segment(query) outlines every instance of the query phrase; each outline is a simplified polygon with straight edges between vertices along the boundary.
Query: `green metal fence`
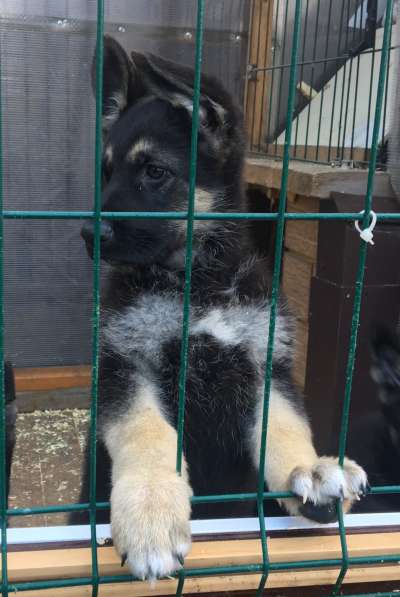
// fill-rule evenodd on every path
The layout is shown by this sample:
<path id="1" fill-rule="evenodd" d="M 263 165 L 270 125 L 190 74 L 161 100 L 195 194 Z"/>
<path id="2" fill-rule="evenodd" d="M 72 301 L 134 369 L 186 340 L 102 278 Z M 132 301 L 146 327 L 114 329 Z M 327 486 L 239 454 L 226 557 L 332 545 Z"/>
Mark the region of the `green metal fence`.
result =
<path id="1" fill-rule="evenodd" d="M 100 314 L 100 223 L 102 218 L 182 219 L 187 221 L 186 283 L 184 292 L 184 318 L 183 319 L 176 471 L 181 472 L 190 309 L 192 234 L 195 219 L 257 219 L 277 221 L 269 335 L 266 339 L 266 372 L 258 486 L 254 493 L 193 497 L 193 503 L 250 500 L 257 502 L 263 560 L 261 564 L 226 566 L 218 568 L 184 569 L 177 575 L 179 578 L 176 595 L 183 595 L 186 577 L 237 573 L 260 573 L 260 581 L 257 595 L 262 595 L 269 574 L 275 571 L 310 569 L 310 568 L 340 567 L 333 594 L 339 593 L 349 567 L 397 562 L 400 560 L 400 549 L 398 555 L 383 556 L 349 557 L 341 503 L 337 504 L 342 558 L 270 563 L 267 530 L 264 522 L 264 500 L 289 498 L 292 494 L 288 492 L 264 492 L 264 464 L 268 442 L 269 391 L 271 386 L 272 356 L 285 220 L 362 220 L 362 229 L 370 223 L 380 123 L 383 111 L 392 18 L 393 0 L 387 0 L 383 46 L 380 60 L 378 95 L 373 119 L 373 142 L 369 162 L 368 184 L 363 215 L 356 213 L 286 213 L 289 156 L 300 35 L 302 0 L 296 0 L 279 213 L 194 213 L 199 106 L 205 0 L 198 0 L 190 184 L 187 212 L 101 213 L 101 148 L 104 0 L 98 0 L 97 16 L 97 91 L 96 90 L 95 195 L 93 212 L 5 211 L 2 209 L 1 151 L 0 151 L 0 255 L 3 256 L 3 219 L 85 219 L 89 217 L 95 222 L 94 264 L 93 264 L 93 362 L 92 362 L 91 430 L 90 430 L 91 467 L 90 467 L 90 499 L 88 504 L 40 507 L 27 509 L 7 509 L 5 455 L 5 396 L 3 358 L 0 358 L 2 424 L 0 428 L 1 495 L 0 494 L 2 579 L 1 590 L 3 596 L 20 591 L 54 589 L 59 587 L 92 586 L 92 595 L 97 596 L 100 583 L 121 583 L 136 580 L 127 575 L 100 576 L 97 563 L 96 510 L 108 508 L 108 503 L 96 503 L 96 414 L 97 414 L 98 360 L 99 359 L 99 314 Z M 78 510 L 90 512 L 92 575 L 80 578 L 10 583 L 7 574 L 7 541 L 6 540 L 7 517 Z M 342 465 L 346 446 L 352 380 L 368 243 L 361 239 L 338 456 Z M 371 494 L 400 493 L 400 487 L 371 487 Z M 400 220 L 400 213 L 378 213 L 378 221 Z M 3 355 L 3 309 L 0 309 L 0 357 Z M 0 259 L 0 302 L 2 303 L 2 259 Z M 396 592 L 381 595 L 396 595 Z"/>

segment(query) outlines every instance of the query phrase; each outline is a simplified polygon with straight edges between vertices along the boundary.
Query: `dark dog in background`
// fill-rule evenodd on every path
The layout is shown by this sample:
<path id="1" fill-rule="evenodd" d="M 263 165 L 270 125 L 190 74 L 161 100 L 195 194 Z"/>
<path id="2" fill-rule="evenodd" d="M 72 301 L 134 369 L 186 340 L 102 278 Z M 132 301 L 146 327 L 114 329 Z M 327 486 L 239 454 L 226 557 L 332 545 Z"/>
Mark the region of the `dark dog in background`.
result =
<path id="1" fill-rule="evenodd" d="M 11 472 L 12 459 L 16 438 L 16 419 L 17 415 L 16 398 L 14 375 L 11 363 L 6 361 L 4 365 L 4 381 L 6 410 L 6 468 L 7 490 L 7 497 L 9 493 L 10 476 Z"/>
<path id="2" fill-rule="evenodd" d="M 141 578 L 156 578 L 176 571 L 190 548 L 190 496 L 255 489 L 261 433 L 265 359 L 269 320 L 270 278 L 267 265 L 252 249 L 246 224 L 240 221 L 196 221 L 194 229 L 190 329 L 185 414 L 184 457 L 182 475 L 176 473 L 177 415 L 182 324 L 186 222 L 177 220 L 103 220 L 101 227 L 101 257 L 111 265 L 102 307 L 98 456 L 97 460 L 98 500 L 111 498 L 111 522 L 114 545 L 135 575 Z M 192 117 L 193 71 L 155 56 L 134 53 L 129 57 L 115 40 L 106 37 L 104 59 L 104 134 L 102 211 L 187 211 Z M 366 491 L 366 473 L 354 462 L 346 460 L 343 470 L 334 458 L 318 457 L 313 446 L 311 431 L 302 400 L 291 379 L 294 328 L 283 299 L 277 313 L 265 475 L 270 491 L 292 491 L 299 497 L 283 501 L 287 512 L 327 523 L 335 518 L 337 497 L 344 500 L 345 510 Z M 247 208 L 243 175 L 245 139 L 241 112 L 218 82 L 204 75 L 201 88 L 195 208 L 197 212 L 242 212 Z M 90 256 L 93 252 L 93 224 L 88 222 L 82 231 Z M 193 517 L 208 515 L 205 508 L 193 510 Z M 87 483 L 81 499 L 87 500 Z"/>
<path id="3" fill-rule="evenodd" d="M 373 328 L 371 336 L 371 344 L 372 360 L 371 375 L 377 386 L 377 408 L 357 420 L 350 428 L 347 451 L 350 456 L 356 459 L 366 469 L 371 486 L 400 485 L 400 336 L 385 326 L 378 325 Z M 370 495 L 356 506 L 355 511 L 362 512 L 400 511 L 400 494 L 388 494 L 386 495 Z"/>

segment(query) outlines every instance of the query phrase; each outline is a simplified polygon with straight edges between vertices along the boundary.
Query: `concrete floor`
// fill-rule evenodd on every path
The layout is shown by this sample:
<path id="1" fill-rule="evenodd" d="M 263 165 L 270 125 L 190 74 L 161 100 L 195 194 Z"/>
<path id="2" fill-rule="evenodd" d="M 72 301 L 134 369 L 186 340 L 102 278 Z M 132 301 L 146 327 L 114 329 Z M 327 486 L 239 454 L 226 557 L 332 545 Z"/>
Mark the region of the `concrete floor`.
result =
<path id="1" fill-rule="evenodd" d="M 17 425 L 17 438 L 12 467 L 9 502 L 9 507 L 28 507 L 79 502 L 83 453 L 88 428 L 89 416 L 87 409 L 72 409 L 36 411 L 18 414 Z M 16 517 L 10 517 L 9 525 L 13 527 L 32 526 L 50 526 L 67 524 L 67 514 L 59 514 Z"/>

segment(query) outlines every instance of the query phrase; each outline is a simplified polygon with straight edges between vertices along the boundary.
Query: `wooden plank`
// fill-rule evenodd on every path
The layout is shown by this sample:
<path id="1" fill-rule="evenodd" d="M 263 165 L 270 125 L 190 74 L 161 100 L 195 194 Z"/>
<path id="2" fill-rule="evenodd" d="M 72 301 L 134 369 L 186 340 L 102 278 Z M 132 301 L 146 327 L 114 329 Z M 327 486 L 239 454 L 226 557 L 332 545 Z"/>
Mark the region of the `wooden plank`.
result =
<path id="1" fill-rule="evenodd" d="M 260 575 L 237 575 L 200 578 L 188 578 L 185 583 L 185 594 L 217 593 L 230 594 L 234 591 L 249 591 L 249 595 L 254 595 L 260 581 Z M 332 587 L 336 581 L 339 569 L 321 570 L 271 573 L 266 586 L 267 589 L 320 586 L 327 585 Z M 173 580 L 159 580 L 153 588 L 147 583 L 127 583 L 108 585 L 100 585 L 99 597 L 149 597 L 175 595 L 177 582 Z M 350 569 L 345 578 L 344 584 L 366 583 L 364 586 L 371 590 L 370 583 L 386 581 L 400 581 L 400 575 L 399 566 L 391 566 Z M 92 587 L 72 587 L 74 588 L 51 589 L 51 596 L 60 597 L 92 597 Z M 23 592 L 28 597 L 47 597 L 49 590 Z"/>
<path id="2" fill-rule="evenodd" d="M 287 202 L 288 203 L 287 207 L 289 212 L 312 213 L 318 213 L 320 206 L 319 199 L 317 198 L 299 195 L 298 193 L 288 193 Z"/>
<path id="3" fill-rule="evenodd" d="M 271 76 L 269 71 L 257 71 L 253 79 L 247 80 L 247 88 L 245 108 L 246 126 L 251 148 L 265 149 L 265 129 L 264 125 L 265 115 L 268 114 L 270 94 L 269 93 Z M 253 0 L 248 61 L 248 65 L 254 65 L 258 68 L 268 67 L 272 61 L 273 9 L 274 0 Z"/>
<path id="4" fill-rule="evenodd" d="M 287 221 L 285 231 L 285 246 L 286 248 L 303 256 L 315 263 L 317 255 L 318 226 L 318 222 L 314 221 Z"/>
<path id="5" fill-rule="evenodd" d="M 260 11 L 261 7 L 260 0 L 252 0 L 251 5 L 251 16 L 249 38 L 248 56 L 247 65 L 257 64 L 258 32 L 258 28 L 260 20 Z M 249 144 L 251 147 L 252 134 L 253 128 L 255 125 L 254 112 L 251 107 L 254 106 L 256 90 L 256 80 L 249 80 L 246 72 L 246 77 L 245 100 L 244 105 L 245 121 Z"/>
<path id="6" fill-rule="evenodd" d="M 36 368 L 21 368 L 15 370 L 15 374 L 16 390 L 20 392 L 25 391 L 48 390 L 64 389 L 78 387 L 89 387 L 91 378 L 91 367 L 86 365 L 81 365 L 77 366 L 52 367 Z"/>
<path id="7" fill-rule="evenodd" d="M 291 161 L 288 180 L 288 191 L 304 196 L 325 199 L 329 199 L 332 192 L 361 195 L 366 194 L 368 170 L 345 168 L 335 168 L 326 165 L 295 161 Z M 280 189 L 282 174 L 282 162 L 278 159 L 247 157 L 245 168 L 245 179 L 250 184 L 269 189 Z M 390 175 L 385 172 L 375 172 L 374 198 L 380 196 L 394 198 L 395 196 L 390 181 Z"/>
<path id="8" fill-rule="evenodd" d="M 8 558 L 10 582 L 47 579 L 68 578 L 91 575 L 91 555 L 89 547 L 78 549 L 56 549 L 28 552 L 10 552 Z M 258 563 L 262 561 L 260 540 L 196 541 L 186 561 L 186 568 L 236 565 L 241 564 Z M 296 561 L 321 558 L 341 558 L 340 542 L 338 536 L 320 536 L 318 537 L 296 537 L 272 538 L 269 542 L 270 562 Z M 400 553 L 400 533 L 392 533 L 378 533 L 348 534 L 347 539 L 350 556 L 382 556 Z M 229 575 L 217 577 L 187 578 L 185 586 L 186 592 L 196 593 L 232 590 L 253 590 L 257 587 L 260 575 Z M 331 584 L 336 580 L 338 569 L 317 569 L 271 572 L 267 586 L 271 588 L 278 587 L 305 586 Z M 133 597 L 174 594 L 176 587 L 176 580 L 159 580 L 153 588 L 147 583 L 136 582 L 127 584 L 109 585 L 102 585 L 100 595 L 109 597 L 120 596 Z M 396 565 L 378 565 L 369 567 L 351 568 L 346 576 L 345 582 L 374 582 L 392 580 L 400 580 L 400 567 Z M 112 547 L 100 547 L 98 553 L 100 574 L 128 574 L 128 569 L 120 567 L 120 560 Z M 51 593 L 61 597 L 72 597 L 92 594 L 86 587 L 77 587 L 57 590 L 53 589 Z M 47 594 L 43 591 L 29 591 L 24 594 L 34 597 Z"/>
<path id="9" fill-rule="evenodd" d="M 314 272 L 315 264 L 311 261 L 299 254 L 290 251 L 286 251 L 284 256 L 282 282 L 282 288 L 292 310 L 297 318 L 305 322 L 309 320 L 309 310 L 310 292 L 311 278 Z"/>

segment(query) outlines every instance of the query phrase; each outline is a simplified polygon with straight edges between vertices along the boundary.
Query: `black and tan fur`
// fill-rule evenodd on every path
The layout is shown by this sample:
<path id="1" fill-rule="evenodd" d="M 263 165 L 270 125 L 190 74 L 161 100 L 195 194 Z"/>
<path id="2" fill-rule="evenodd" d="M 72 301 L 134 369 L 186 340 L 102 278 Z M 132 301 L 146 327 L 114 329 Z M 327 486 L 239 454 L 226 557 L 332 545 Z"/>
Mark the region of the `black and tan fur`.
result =
<path id="1" fill-rule="evenodd" d="M 359 461 L 366 471 L 370 482 L 372 486 L 387 486 L 400 485 L 400 337 L 398 333 L 381 324 L 373 326 L 371 334 L 371 377 L 376 382 L 377 393 L 376 408 L 369 411 L 358 417 L 351 426 L 348 437 L 348 453 Z M 400 493 L 382 495 L 372 494 L 357 504 L 357 512 L 400 511 Z"/>
<path id="2" fill-rule="evenodd" d="M 99 498 L 111 491 L 111 520 L 114 545 L 136 576 L 153 579 L 177 570 L 190 547 L 190 496 L 255 488 L 259 453 L 264 370 L 269 312 L 270 280 L 266 264 L 252 251 L 245 224 L 240 222 L 197 221 L 194 230 L 189 357 L 186 397 L 183 475 L 175 473 L 179 361 L 181 344 L 186 226 L 183 221 L 145 220 L 103 220 L 101 235 L 101 256 L 112 266 L 102 306 L 102 336 L 98 475 L 102 479 Z M 104 77 L 104 182 L 102 210 L 106 211 L 186 211 L 188 201 L 193 71 L 156 57 L 133 53 L 130 58 L 112 38 L 106 38 Z M 334 517 L 336 498 L 344 498 L 347 506 L 366 490 L 366 475 L 358 465 L 347 460 L 343 471 L 332 458 L 317 457 L 303 403 L 292 382 L 293 323 L 282 301 L 277 318 L 265 475 L 270 491 L 293 490 L 300 498 L 285 501 L 286 511 L 326 522 Z M 243 174 L 244 138 L 242 115 L 230 97 L 214 79 L 202 77 L 195 205 L 197 211 L 246 211 Z M 93 247 L 93 227 L 89 222 L 82 231 L 90 255 Z M 193 516 L 208 514 L 204 511 L 193 511 Z"/>

